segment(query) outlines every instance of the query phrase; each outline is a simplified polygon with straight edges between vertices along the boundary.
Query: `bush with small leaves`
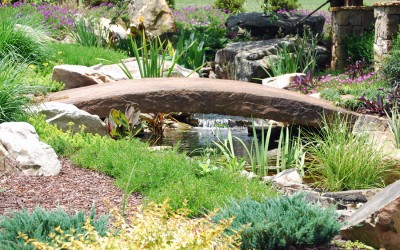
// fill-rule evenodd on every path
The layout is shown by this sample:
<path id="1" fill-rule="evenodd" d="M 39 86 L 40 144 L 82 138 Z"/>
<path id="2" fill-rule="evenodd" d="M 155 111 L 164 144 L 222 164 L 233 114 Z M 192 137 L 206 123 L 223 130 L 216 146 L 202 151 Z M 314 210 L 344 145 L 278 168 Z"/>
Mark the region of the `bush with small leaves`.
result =
<path id="1" fill-rule="evenodd" d="M 233 217 L 232 229 L 237 230 L 246 225 L 251 225 L 241 232 L 242 242 L 241 249 L 279 249 L 291 246 L 308 246 L 322 244 L 329 242 L 339 231 L 341 225 L 337 220 L 337 215 L 333 207 L 328 209 L 324 209 L 317 205 L 310 204 L 303 196 L 299 194 L 294 195 L 267 199 L 263 202 L 258 202 L 248 198 L 244 200 L 232 200 L 231 203 L 222 208 L 220 213 L 213 217 L 214 222 Z"/>
<path id="2" fill-rule="evenodd" d="M 75 215 L 70 215 L 60 208 L 53 211 L 46 211 L 45 209 L 37 207 L 31 214 L 27 210 L 11 213 L 10 216 L 6 215 L 0 215 L 0 249 L 4 250 L 21 249 L 35 249 L 30 245 L 26 245 L 23 238 L 18 237 L 21 233 L 30 238 L 34 238 L 39 241 L 44 242 L 51 242 L 51 237 L 50 236 L 58 230 L 62 230 L 65 234 L 72 233 L 81 234 L 86 233 L 86 230 L 82 228 L 85 224 L 86 219 L 84 211 L 77 212 Z M 106 225 L 108 220 L 108 216 L 101 216 L 99 219 L 95 220 L 95 212 L 93 207 L 89 219 L 91 220 L 90 224 L 98 234 L 104 236 L 107 230 Z"/>
<path id="3" fill-rule="evenodd" d="M 244 6 L 245 0 L 216 0 L 214 3 L 214 7 L 222 10 L 231 12 L 232 13 L 236 13 L 244 11 L 243 4 Z"/>

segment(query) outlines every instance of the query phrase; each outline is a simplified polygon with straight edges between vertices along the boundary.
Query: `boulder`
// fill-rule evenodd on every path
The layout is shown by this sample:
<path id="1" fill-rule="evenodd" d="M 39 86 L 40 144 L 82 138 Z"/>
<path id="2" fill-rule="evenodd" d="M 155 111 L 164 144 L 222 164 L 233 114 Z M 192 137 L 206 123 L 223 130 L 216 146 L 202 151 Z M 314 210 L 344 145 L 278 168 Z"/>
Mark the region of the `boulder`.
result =
<path id="1" fill-rule="evenodd" d="M 275 77 L 266 78 L 262 80 L 262 85 L 263 85 L 271 87 L 283 89 L 287 89 L 296 78 L 296 77 L 305 76 L 305 74 L 303 73 L 288 73 L 290 74 L 286 74 Z"/>
<path id="2" fill-rule="evenodd" d="M 341 233 L 343 239 L 353 241 L 358 240 L 378 249 L 383 248 L 389 250 L 399 249 L 400 243 L 400 180 L 399 180 L 380 191 L 345 221 L 345 226 L 342 228 Z"/>
<path id="3" fill-rule="evenodd" d="M 287 169 L 279 173 L 271 178 L 270 181 L 274 182 L 275 183 L 279 186 L 287 187 L 288 186 L 292 186 L 301 185 L 303 184 L 301 176 L 300 176 L 295 168 L 290 168 L 292 169 Z"/>
<path id="4" fill-rule="evenodd" d="M 128 39 L 127 27 L 124 26 L 122 19 L 120 23 L 114 22 L 113 22 L 109 19 L 103 17 L 99 19 L 100 29 L 106 33 L 104 39 L 105 37 L 106 42 L 114 46 L 118 44 L 123 40 Z"/>
<path id="5" fill-rule="evenodd" d="M 322 196 L 327 197 L 334 198 L 336 201 L 348 203 L 365 203 L 380 191 L 380 189 L 367 189 L 365 190 L 353 190 L 334 192 L 330 192 L 322 193 Z"/>
<path id="6" fill-rule="evenodd" d="M 40 113 L 45 115 L 48 123 L 55 124 L 64 131 L 71 129 L 75 132 L 79 132 L 84 125 L 84 131 L 88 133 L 103 135 L 107 135 L 107 131 L 104 122 L 96 115 L 92 115 L 87 112 L 82 110 L 71 104 L 67 104 L 55 102 L 47 102 L 38 106 L 30 108 L 33 112 Z M 69 125 L 70 121 L 74 124 Z"/>
<path id="7" fill-rule="evenodd" d="M 153 35 L 158 36 L 163 34 L 169 32 L 175 31 L 175 25 L 172 13 L 165 0 L 131 0 L 128 6 L 129 10 L 129 14 L 131 19 L 130 27 L 139 27 L 139 25 L 143 24 L 147 31 Z"/>
<path id="8" fill-rule="evenodd" d="M 89 67 L 77 65 L 58 65 L 53 68 L 53 74 L 52 79 L 56 81 L 63 82 L 65 85 L 65 89 L 69 89 L 81 87 L 98 84 L 106 83 L 112 81 L 107 75 L 102 74 L 98 71 L 94 70 Z"/>
<path id="9" fill-rule="evenodd" d="M 229 43 L 225 48 L 218 50 L 215 57 L 216 67 L 216 77 L 220 79 L 238 80 L 243 81 L 254 82 L 269 76 L 267 72 L 269 68 L 270 63 L 274 63 L 279 59 L 277 55 L 277 50 L 285 44 L 285 45 L 289 47 L 293 45 L 295 40 L 294 38 L 286 38 L 280 39 L 279 38 L 259 41 Z M 329 53 L 325 48 L 318 46 L 317 49 L 317 66 L 323 69 L 328 62 L 327 60 Z"/>
<path id="10" fill-rule="evenodd" d="M 61 165 L 55 152 L 50 146 L 40 141 L 39 137 L 36 132 L 33 126 L 24 122 L 7 122 L 0 124 L 0 171 L 10 171 L 31 176 L 51 176 L 58 175 L 61 169 Z"/>
<path id="11" fill-rule="evenodd" d="M 230 36 L 234 36 L 242 31 L 245 31 L 249 33 L 251 37 L 255 37 L 259 38 L 268 39 L 274 38 L 278 36 L 302 33 L 306 25 L 315 34 L 324 32 L 323 31 L 325 20 L 324 16 L 311 16 L 300 23 L 299 22 L 305 15 L 290 13 L 277 13 L 273 15 L 266 15 L 263 13 L 252 12 L 250 13 L 239 13 L 235 15 L 231 15 L 226 21 L 227 31 Z"/>

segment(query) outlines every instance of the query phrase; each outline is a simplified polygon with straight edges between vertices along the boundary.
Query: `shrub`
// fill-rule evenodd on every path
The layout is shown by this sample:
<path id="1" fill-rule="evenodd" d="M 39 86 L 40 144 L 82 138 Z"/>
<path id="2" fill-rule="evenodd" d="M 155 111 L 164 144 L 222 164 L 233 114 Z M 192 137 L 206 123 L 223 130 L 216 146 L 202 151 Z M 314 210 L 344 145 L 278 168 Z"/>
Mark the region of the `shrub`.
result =
<path id="1" fill-rule="evenodd" d="M 83 17 L 79 19 L 74 21 L 74 28 L 72 29 L 70 34 L 77 44 L 84 46 L 93 47 L 102 47 L 106 45 L 106 42 L 104 38 L 106 31 L 102 29 L 101 28 L 99 24 L 98 25 L 97 20 L 86 20 Z"/>
<path id="2" fill-rule="evenodd" d="M 300 7 L 300 3 L 299 5 L 298 0 L 267 0 L 267 4 L 262 6 L 264 12 L 273 11 L 271 12 L 276 12 L 279 10 L 283 10 L 287 11 L 296 10 Z"/>
<path id="3" fill-rule="evenodd" d="M 374 30 L 370 31 L 368 31 L 363 33 L 361 36 L 357 35 L 358 36 L 350 35 L 345 37 L 345 42 L 344 40 L 345 48 L 345 54 L 346 58 L 350 58 L 352 63 L 359 61 L 365 60 L 367 64 L 369 64 L 373 63 L 373 57 L 374 51 L 373 53 L 374 35 Z"/>
<path id="4" fill-rule="evenodd" d="M 241 200 L 233 200 L 212 218 L 216 223 L 222 219 L 234 217 L 232 225 L 232 230 L 237 230 L 246 225 L 250 226 L 241 232 L 242 241 L 241 249 L 283 249 L 295 247 L 308 246 L 327 243 L 338 233 L 341 225 L 337 220 L 338 217 L 333 207 L 329 209 L 324 209 L 317 205 L 313 205 L 304 199 L 302 195 L 296 194 L 294 195 L 267 199 L 262 202 L 258 202 L 248 198 Z"/>
<path id="5" fill-rule="evenodd" d="M 39 241 L 46 242 L 51 242 L 51 235 L 55 233 L 57 228 L 64 231 L 65 235 L 71 233 L 74 231 L 78 234 L 82 234 L 88 231 L 83 228 L 85 224 L 85 212 L 82 211 L 78 212 L 74 215 L 70 215 L 60 208 L 53 211 L 47 211 L 42 208 L 37 208 L 31 213 L 25 210 L 11 213 L 10 216 L 4 215 L 0 215 L 0 249 L 6 250 L 17 249 L 34 249 L 34 247 L 25 244 L 24 240 L 22 238 L 18 237 L 20 232 L 30 238 L 34 238 Z M 90 217 L 91 222 L 90 224 L 98 234 L 104 236 L 107 230 L 106 227 L 108 217 L 102 216 L 98 219 L 95 220 L 95 213 L 93 208 Z"/>
<path id="6" fill-rule="evenodd" d="M 228 237 L 224 232 L 231 223 L 232 219 L 223 220 L 218 224 L 213 223 L 208 216 L 196 219 L 186 218 L 191 212 L 187 209 L 183 208 L 176 211 L 172 210 L 168 204 L 165 202 L 159 205 L 152 203 L 142 211 L 136 211 L 129 219 L 130 223 L 127 223 L 117 211 L 117 209 L 112 210 L 114 217 L 114 222 L 106 236 L 100 235 L 90 224 L 86 224 L 87 234 L 75 233 L 73 238 L 66 233 L 61 233 L 52 239 L 51 243 L 43 242 L 37 239 L 33 239 L 29 237 L 23 236 L 29 244 L 34 246 L 39 249 L 51 249 L 56 244 L 62 249 L 77 249 L 77 245 L 81 249 L 222 249 L 236 249 L 240 243 L 238 233 L 234 233 Z"/>
<path id="7" fill-rule="evenodd" d="M 26 66 L 24 65 L 15 63 L 14 57 L 10 55 L 7 55 L 0 59 L 0 123 L 4 122 L 13 121 L 17 121 L 24 120 L 26 116 L 25 110 L 29 102 L 29 98 L 25 95 L 29 93 L 29 88 L 21 83 L 23 71 Z"/>
<path id="8" fill-rule="evenodd" d="M 395 147 L 399 149 L 400 149 L 400 117 L 399 106 L 395 104 L 391 111 L 391 115 L 390 115 L 387 113 L 388 122 L 390 130 L 394 138 L 394 140 L 393 142 Z"/>
<path id="9" fill-rule="evenodd" d="M 243 12 L 244 10 L 243 6 L 245 2 L 245 0 L 215 0 L 213 6 L 218 9 L 219 9 L 233 13 Z"/>
<path id="10" fill-rule="evenodd" d="M 324 117 L 321 126 L 320 132 L 309 134 L 307 139 L 308 143 L 305 150 L 315 159 L 309 169 L 316 180 L 316 185 L 326 190 L 335 191 L 373 188 L 382 187 L 387 183 L 389 175 L 394 173 L 395 167 L 393 163 L 376 143 L 370 140 L 368 135 L 352 133 L 351 122 L 345 117 L 337 117 L 329 118 Z"/>

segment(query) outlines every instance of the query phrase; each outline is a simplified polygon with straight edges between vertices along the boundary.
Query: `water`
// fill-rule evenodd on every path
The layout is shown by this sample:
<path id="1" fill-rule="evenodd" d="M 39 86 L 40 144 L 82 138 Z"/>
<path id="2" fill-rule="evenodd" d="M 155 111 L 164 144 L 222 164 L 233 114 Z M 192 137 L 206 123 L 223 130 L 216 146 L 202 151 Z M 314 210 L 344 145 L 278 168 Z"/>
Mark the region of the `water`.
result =
<path id="1" fill-rule="evenodd" d="M 223 128 L 215 127 L 217 128 L 203 127 L 196 127 L 187 130 L 167 129 L 165 130 L 163 139 L 162 144 L 164 145 L 175 146 L 178 142 L 180 146 L 180 150 L 186 151 L 187 153 L 195 155 L 199 154 L 201 149 L 204 149 L 208 147 L 215 147 L 214 141 L 218 142 L 220 137 L 221 140 L 228 138 L 228 128 Z M 248 136 L 247 127 L 235 127 L 229 128 L 233 137 L 234 136 L 240 138 L 249 148 L 253 138 L 252 136 Z M 233 141 L 235 152 L 237 156 L 242 157 L 246 155 L 246 152 L 240 142 L 234 139 Z"/>

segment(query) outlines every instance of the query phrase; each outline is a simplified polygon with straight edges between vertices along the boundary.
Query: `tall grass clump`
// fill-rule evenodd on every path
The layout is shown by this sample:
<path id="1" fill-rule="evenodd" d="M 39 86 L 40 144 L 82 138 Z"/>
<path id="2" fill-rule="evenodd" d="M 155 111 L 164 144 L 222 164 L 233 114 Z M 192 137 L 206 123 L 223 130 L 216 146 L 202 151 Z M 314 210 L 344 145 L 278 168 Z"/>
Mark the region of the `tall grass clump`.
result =
<path id="1" fill-rule="evenodd" d="M 309 169 L 316 181 L 316 185 L 328 191 L 335 191 L 361 189 L 383 187 L 387 183 L 389 175 L 394 172 L 394 166 L 387 156 L 382 150 L 382 148 L 372 141 L 367 135 L 352 133 L 351 123 L 347 117 L 337 117 L 330 118 L 324 117 L 321 126 L 320 132 L 308 134 L 306 150 L 314 160 Z"/>
<path id="2" fill-rule="evenodd" d="M 104 38 L 106 34 L 107 31 L 102 29 L 99 24 L 97 25 L 96 25 L 94 20 L 87 20 L 83 17 L 74 21 L 74 27 L 71 31 L 70 34 L 77 44 L 84 46 L 93 47 L 101 47 L 105 45 L 106 43 Z"/>
<path id="3" fill-rule="evenodd" d="M 80 211 L 73 215 L 70 215 L 60 208 L 53 211 L 46 211 L 45 209 L 37 207 L 31 214 L 25 210 L 14 212 L 9 215 L 0 215 L 0 249 L 4 250 L 21 249 L 36 249 L 31 245 L 27 245 L 23 238 L 18 237 L 20 233 L 24 234 L 26 237 L 35 239 L 42 242 L 51 242 L 52 236 L 58 233 L 56 228 L 63 230 L 65 234 L 72 233 L 82 234 L 87 232 L 83 227 L 86 221 L 85 211 Z M 108 216 L 102 216 L 95 220 L 95 212 L 93 208 L 89 217 L 91 226 L 96 230 L 99 235 L 104 236 L 107 231 L 107 226 Z"/>
<path id="4" fill-rule="evenodd" d="M 12 121 L 16 121 L 25 120 L 26 115 L 25 107 L 26 108 L 29 101 L 28 97 L 25 95 L 29 93 L 29 88 L 21 83 L 22 79 L 22 73 L 24 70 L 25 65 L 14 62 L 16 57 L 17 56 L 7 55 L 0 59 L 0 123 L 5 122 Z"/>
<path id="5" fill-rule="evenodd" d="M 4 54 L 13 53 L 17 54 L 26 61 L 37 63 L 45 62 L 49 57 L 49 51 L 47 44 L 45 29 L 41 21 L 33 16 L 25 16 L 20 14 L 15 10 L 10 7 L 3 7 L 0 12 L 0 53 Z"/>
<path id="6" fill-rule="evenodd" d="M 222 219 L 234 218 L 231 229 L 235 230 L 239 230 L 244 226 L 248 226 L 241 233 L 242 240 L 241 249 L 261 249 L 265 250 L 282 249 L 293 249 L 299 247 L 311 246 L 330 242 L 335 235 L 337 235 L 341 226 L 337 219 L 338 217 L 334 208 L 325 209 L 320 207 L 319 205 L 311 204 L 300 194 L 266 199 L 260 203 L 249 198 L 241 200 L 233 200 L 222 208 L 219 213 L 212 218 L 216 223 Z"/>
<path id="7" fill-rule="evenodd" d="M 393 135 L 394 139 L 394 146 L 399 149 L 400 149 L 400 114 L 399 112 L 397 102 L 393 107 L 391 111 L 391 117 L 388 113 L 387 116 L 390 130 Z"/>
<path id="8" fill-rule="evenodd" d="M 317 68 L 317 43 L 319 38 L 318 35 L 313 35 L 310 31 L 305 30 L 302 36 L 298 35 L 294 38 L 294 42 L 289 44 L 283 43 L 281 48 L 277 50 L 277 59 L 269 58 L 268 63 L 270 72 L 266 70 L 267 74 L 271 77 L 278 76 L 283 74 L 300 72 L 303 73 L 310 71 L 312 74 Z"/>

